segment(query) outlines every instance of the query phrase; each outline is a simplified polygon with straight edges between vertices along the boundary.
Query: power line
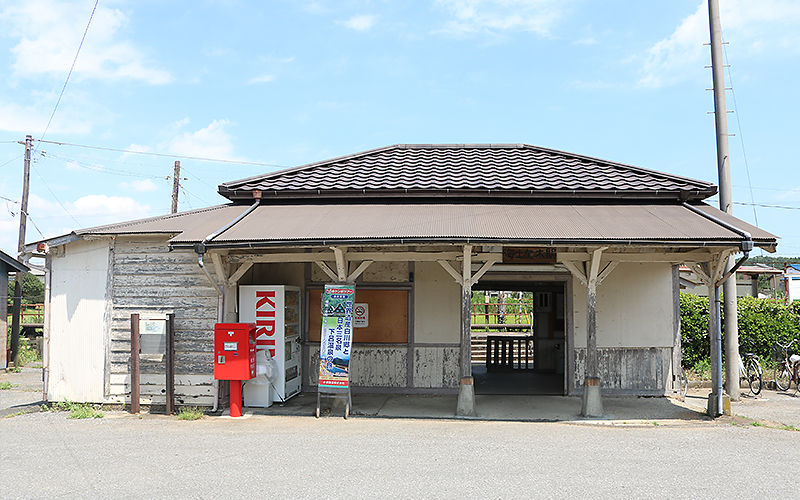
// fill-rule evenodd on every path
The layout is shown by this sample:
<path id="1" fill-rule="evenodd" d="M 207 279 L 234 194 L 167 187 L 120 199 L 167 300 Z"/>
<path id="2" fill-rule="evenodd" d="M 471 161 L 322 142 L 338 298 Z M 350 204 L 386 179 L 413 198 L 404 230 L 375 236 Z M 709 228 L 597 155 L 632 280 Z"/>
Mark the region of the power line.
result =
<path id="1" fill-rule="evenodd" d="M 800 207 L 787 206 L 756 203 L 736 202 L 732 202 L 735 204 L 740 205 L 769 208 L 789 209 L 792 210 L 800 210 Z M 757 220 L 756 223 L 757 226 Z"/>
<path id="2" fill-rule="evenodd" d="M 288 168 L 287 166 L 265 163 L 236 160 L 208 158 L 169 154 L 148 152 L 111 148 L 60 142 L 39 140 L 38 142 L 43 143 L 84 148 L 134 154 L 180 159 L 187 159 L 192 160 L 214 162 L 238 164 L 245 165 L 262 166 L 278 168 Z"/>
<path id="3" fill-rule="evenodd" d="M 118 169 L 114 169 L 102 166 L 83 163 L 74 157 L 67 156 L 56 153 L 46 153 L 46 158 L 53 158 L 77 165 L 82 168 L 95 172 L 102 173 L 106 173 L 111 175 L 128 176 L 148 178 L 155 178 L 162 179 L 163 176 L 151 174 L 145 174 Z"/>
<path id="4" fill-rule="evenodd" d="M 746 153 L 741 124 L 739 117 L 739 112 L 736 100 L 731 70 L 730 62 L 727 53 L 727 49 L 724 43 L 722 44 L 725 58 L 728 63 L 728 77 L 730 84 L 731 94 L 733 101 L 735 114 L 739 135 L 740 143 L 742 147 L 743 157 L 751 198 L 753 209 L 755 225 L 758 226 L 758 221 L 756 207 L 754 200 L 753 190 Z M 724 37 L 720 34 L 723 42 L 724 42 Z"/>
<path id="5" fill-rule="evenodd" d="M 62 208 L 79 227 L 84 228 L 75 218 L 66 208 L 54 193 L 49 187 L 34 165 L 32 165 L 37 175 L 47 189 L 53 197 Z"/>
<path id="6" fill-rule="evenodd" d="M 25 156 L 21 154 L 17 156 L 6 162 L 1 165 L 0 164 L 0 168 L 1 168 L 17 160 L 23 156 Z"/>
<path id="7" fill-rule="evenodd" d="M 41 137 L 44 138 L 49 128 L 65 91 L 70 78 L 73 71 L 86 36 L 97 7 L 100 0 L 96 0 L 88 22 L 75 56 L 73 62 L 54 108 L 46 127 Z"/>

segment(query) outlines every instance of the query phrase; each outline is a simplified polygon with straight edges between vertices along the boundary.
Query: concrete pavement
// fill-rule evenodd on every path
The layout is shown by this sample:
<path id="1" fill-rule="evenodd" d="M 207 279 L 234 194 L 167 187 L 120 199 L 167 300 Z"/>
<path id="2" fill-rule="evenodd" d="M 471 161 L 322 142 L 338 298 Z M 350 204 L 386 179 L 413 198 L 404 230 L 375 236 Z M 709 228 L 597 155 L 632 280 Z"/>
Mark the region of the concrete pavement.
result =
<path id="1" fill-rule="evenodd" d="M 600 419 L 587 419 L 580 416 L 581 401 L 579 397 L 503 395 L 476 395 L 477 420 L 535 422 L 565 422 L 616 425 L 685 425 L 713 421 L 705 415 L 708 389 L 692 388 L 684 402 L 671 398 L 647 397 L 604 397 L 605 416 Z M 457 396 L 366 394 L 354 394 L 351 414 L 356 417 L 411 418 L 430 419 L 454 419 Z M 732 403 L 732 412 L 734 416 L 764 423 L 773 427 L 790 426 L 800 429 L 800 395 L 794 388 L 786 392 L 763 390 L 760 396 L 754 397 L 744 390 L 741 401 Z M 0 370 L 0 382 L 12 383 L 12 389 L 0 390 L 0 417 L 24 411 L 35 411 L 41 403 L 42 387 L 41 369 L 23 368 L 22 373 L 7 373 Z M 244 416 L 312 416 L 315 412 L 317 395 L 310 393 L 296 396 L 283 405 L 275 403 L 271 408 L 244 408 Z M 326 416 L 343 415 L 343 407 L 332 407 L 323 400 Z"/>

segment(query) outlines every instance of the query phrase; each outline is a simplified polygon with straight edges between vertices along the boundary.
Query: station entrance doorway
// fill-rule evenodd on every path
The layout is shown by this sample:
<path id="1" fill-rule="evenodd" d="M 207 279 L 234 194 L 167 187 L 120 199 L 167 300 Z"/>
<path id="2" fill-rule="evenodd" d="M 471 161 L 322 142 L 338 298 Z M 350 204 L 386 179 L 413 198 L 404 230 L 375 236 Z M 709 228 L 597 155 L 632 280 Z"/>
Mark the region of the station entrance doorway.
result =
<path id="1" fill-rule="evenodd" d="M 563 281 L 519 283 L 478 283 L 473 288 L 471 319 L 471 337 L 472 371 L 476 394 L 514 395 L 562 395 L 566 393 L 565 373 L 566 369 L 565 353 L 567 349 L 565 312 L 566 308 L 565 285 Z"/>

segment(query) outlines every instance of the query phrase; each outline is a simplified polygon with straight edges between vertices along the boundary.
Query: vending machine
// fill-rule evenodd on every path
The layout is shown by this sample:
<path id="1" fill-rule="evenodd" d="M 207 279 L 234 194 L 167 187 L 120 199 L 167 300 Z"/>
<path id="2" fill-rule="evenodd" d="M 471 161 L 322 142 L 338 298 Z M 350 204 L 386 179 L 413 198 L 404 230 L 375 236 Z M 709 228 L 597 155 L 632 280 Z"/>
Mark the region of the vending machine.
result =
<path id="1" fill-rule="evenodd" d="M 299 287 L 276 285 L 240 285 L 239 290 L 239 322 L 256 324 L 256 348 L 267 352 L 275 361 L 278 367 L 278 375 L 273 382 L 272 402 L 282 402 L 299 393 L 301 389 L 301 350 L 300 346 L 301 292 Z"/>

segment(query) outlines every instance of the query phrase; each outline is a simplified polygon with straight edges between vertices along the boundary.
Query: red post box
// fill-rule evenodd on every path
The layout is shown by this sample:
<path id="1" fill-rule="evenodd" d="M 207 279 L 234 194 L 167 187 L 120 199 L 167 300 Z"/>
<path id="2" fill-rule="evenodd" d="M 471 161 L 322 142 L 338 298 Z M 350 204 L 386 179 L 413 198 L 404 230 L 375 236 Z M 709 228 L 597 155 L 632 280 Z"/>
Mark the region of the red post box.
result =
<path id="1" fill-rule="evenodd" d="M 215 328 L 214 354 L 215 352 L 214 377 L 218 380 L 230 380 L 231 392 L 230 398 L 231 406 L 231 417 L 241 417 L 242 396 L 241 389 L 241 381 L 253 379 L 256 374 L 256 355 L 255 324 L 245 323 L 216 323 Z"/>

